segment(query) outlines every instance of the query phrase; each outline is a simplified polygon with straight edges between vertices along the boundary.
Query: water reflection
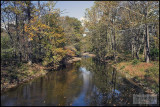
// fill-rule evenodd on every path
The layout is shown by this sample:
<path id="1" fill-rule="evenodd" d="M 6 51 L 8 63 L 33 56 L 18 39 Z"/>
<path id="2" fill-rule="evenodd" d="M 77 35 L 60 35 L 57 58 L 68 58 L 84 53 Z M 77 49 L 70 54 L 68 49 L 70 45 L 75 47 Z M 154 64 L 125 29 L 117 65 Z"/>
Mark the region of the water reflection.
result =
<path id="1" fill-rule="evenodd" d="M 12 106 L 17 105 L 32 106 L 37 105 L 42 106 L 46 106 L 50 105 L 55 106 L 60 105 L 65 106 L 70 105 L 77 106 L 79 105 L 84 106 L 86 105 L 91 106 L 96 105 L 94 106 L 107 105 L 132 105 L 132 100 L 133 94 L 145 93 L 143 91 L 143 90 L 136 86 L 132 84 L 126 79 L 121 76 L 117 71 L 110 66 L 104 63 L 102 63 L 95 61 L 91 58 L 85 58 L 78 62 L 77 62 L 72 65 L 66 66 L 68 67 L 64 69 L 59 71 L 53 72 L 51 72 L 47 75 L 31 82 L 20 86 L 19 87 L 1 95 L 1 104 L 4 105 Z"/>
<path id="2" fill-rule="evenodd" d="M 91 80 L 92 80 L 92 76 L 90 71 L 87 71 L 85 67 L 80 67 L 79 71 L 80 70 L 81 71 L 81 75 L 80 75 L 83 79 L 83 84 L 82 89 L 78 97 L 77 97 L 75 101 L 74 100 L 72 105 L 75 106 L 79 105 L 83 106 L 88 105 L 85 100 L 86 94 L 87 91 L 89 87 L 89 83 L 91 83 L 90 79 Z"/>

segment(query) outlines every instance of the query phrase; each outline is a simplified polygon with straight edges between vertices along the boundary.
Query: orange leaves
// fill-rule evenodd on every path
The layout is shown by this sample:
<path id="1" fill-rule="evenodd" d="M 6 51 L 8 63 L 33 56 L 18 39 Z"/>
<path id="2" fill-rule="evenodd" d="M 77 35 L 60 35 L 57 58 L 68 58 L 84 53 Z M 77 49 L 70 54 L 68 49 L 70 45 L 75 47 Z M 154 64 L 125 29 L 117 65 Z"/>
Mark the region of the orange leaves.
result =
<path id="1" fill-rule="evenodd" d="M 75 52 L 69 49 L 58 48 L 54 49 L 56 48 L 53 49 L 54 53 L 56 53 L 62 57 L 67 56 L 65 55 L 71 56 L 75 56 Z"/>
<path id="2" fill-rule="evenodd" d="M 24 27 L 25 32 L 28 32 L 29 27 L 30 26 L 26 25 Z"/>
<path id="3" fill-rule="evenodd" d="M 64 37 L 63 39 L 57 40 L 58 43 L 66 42 L 65 41 Z"/>
<path id="4" fill-rule="evenodd" d="M 75 52 L 71 51 L 70 49 L 66 49 L 66 54 L 69 56 L 75 56 Z"/>
<path id="5" fill-rule="evenodd" d="M 59 37 L 58 38 L 62 36 L 62 35 L 57 33 L 56 35 L 55 33 L 55 37 Z"/>
<path id="6" fill-rule="evenodd" d="M 29 38 L 30 38 L 31 41 L 34 35 L 32 31 L 32 27 L 28 25 L 25 25 L 24 29 L 26 33 L 27 33 Z"/>
<path id="7" fill-rule="evenodd" d="M 59 58 L 59 62 L 66 54 L 66 50 L 65 50 L 62 48 L 54 48 L 53 51 L 54 57 L 53 55 L 54 60 L 56 57 L 57 61 Z M 58 58 L 58 59 L 57 60 L 57 58 Z"/>
<path id="8" fill-rule="evenodd" d="M 65 53 L 65 50 L 62 48 L 56 48 L 55 51 L 60 54 L 61 53 Z"/>
<path id="9" fill-rule="evenodd" d="M 37 36 L 37 33 L 43 33 L 40 31 L 46 30 L 50 28 L 49 26 L 42 23 L 41 20 L 38 19 L 38 16 L 34 17 L 30 22 L 30 23 L 25 25 L 24 29 L 27 34 L 28 32 L 28 37 L 32 40 L 34 39 L 31 39 L 35 36 Z M 47 32 L 43 32 L 45 34 L 49 34 Z"/>

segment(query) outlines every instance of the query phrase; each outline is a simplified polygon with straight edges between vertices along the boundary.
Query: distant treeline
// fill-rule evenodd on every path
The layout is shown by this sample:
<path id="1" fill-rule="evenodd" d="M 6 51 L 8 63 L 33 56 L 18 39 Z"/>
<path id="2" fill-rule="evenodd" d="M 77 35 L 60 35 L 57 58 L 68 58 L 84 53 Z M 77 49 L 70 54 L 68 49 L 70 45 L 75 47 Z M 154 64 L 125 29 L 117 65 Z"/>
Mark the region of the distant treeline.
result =
<path id="1" fill-rule="evenodd" d="M 157 60 L 159 57 L 159 1 L 95 1 L 94 5 L 89 9 L 86 9 L 85 18 L 84 22 L 86 27 L 89 31 L 87 39 L 90 40 L 86 46 L 91 47 L 86 50 L 92 52 L 96 54 L 97 58 L 103 60 L 107 56 L 112 56 L 116 60 L 117 56 L 119 56 L 119 54 L 124 54 L 126 55 L 130 53 L 132 58 L 134 59 L 135 58 L 139 59 L 141 53 L 142 59 L 148 63 L 150 60 Z"/>
<path id="2" fill-rule="evenodd" d="M 2 64 L 9 64 L 25 62 L 31 63 L 36 62 L 42 62 L 42 64 L 47 65 L 54 65 L 55 67 L 59 65 L 62 60 L 66 57 L 70 55 L 78 55 L 80 50 L 79 48 L 81 36 L 82 38 L 83 28 L 80 21 L 78 19 L 69 17 L 68 16 L 64 17 L 59 16 L 64 12 L 60 10 L 55 8 L 56 2 L 50 1 L 43 2 L 39 1 L 35 2 L 31 1 L 1 1 L 1 24 L 2 22 L 1 29 L 1 58 Z M 69 48 L 64 48 L 68 46 L 74 47 L 77 50 L 74 52 Z"/>

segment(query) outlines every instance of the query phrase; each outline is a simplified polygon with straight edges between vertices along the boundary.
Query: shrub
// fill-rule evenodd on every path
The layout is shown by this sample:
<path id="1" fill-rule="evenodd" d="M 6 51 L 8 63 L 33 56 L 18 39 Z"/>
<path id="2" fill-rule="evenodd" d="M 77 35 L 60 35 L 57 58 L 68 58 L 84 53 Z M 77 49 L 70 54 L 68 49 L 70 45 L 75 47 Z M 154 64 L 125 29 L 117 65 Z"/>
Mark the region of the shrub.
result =
<path id="1" fill-rule="evenodd" d="M 132 62 L 132 65 L 135 65 L 139 63 L 140 61 L 138 59 L 134 59 Z"/>
<path id="2" fill-rule="evenodd" d="M 159 55 L 159 49 L 155 48 L 152 48 L 150 51 L 150 56 L 152 60 L 158 59 Z"/>
<path id="3" fill-rule="evenodd" d="M 12 46 L 11 42 L 9 38 L 9 36 L 5 35 L 7 36 L 1 36 L 1 58 L 2 64 L 0 65 L 7 64 L 7 65 L 14 59 L 13 55 L 14 57 L 13 52 L 14 48 L 12 48 Z"/>
<path id="4" fill-rule="evenodd" d="M 123 66 L 119 69 L 121 70 L 125 68 L 125 66 Z"/>
<path id="5" fill-rule="evenodd" d="M 150 67 L 152 68 L 148 68 L 145 72 L 146 72 L 146 75 L 144 76 L 151 77 L 158 77 L 159 75 L 159 71 L 158 67 Z"/>
<path id="6" fill-rule="evenodd" d="M 78 50 L 76 53 L 77 56 L 80 56 L 80 52 Z"/>
<path id="7" fill-rule="evenodd" d="M 46 66 L 48 63 L 45 61 L 43 61 L 42 64 L 44 66 Z"/>
<path id="8" fill-rule="evenodd" d="M 126 55 L 130 54 L 130 51 L 125 51 L 124 54 Z"/>

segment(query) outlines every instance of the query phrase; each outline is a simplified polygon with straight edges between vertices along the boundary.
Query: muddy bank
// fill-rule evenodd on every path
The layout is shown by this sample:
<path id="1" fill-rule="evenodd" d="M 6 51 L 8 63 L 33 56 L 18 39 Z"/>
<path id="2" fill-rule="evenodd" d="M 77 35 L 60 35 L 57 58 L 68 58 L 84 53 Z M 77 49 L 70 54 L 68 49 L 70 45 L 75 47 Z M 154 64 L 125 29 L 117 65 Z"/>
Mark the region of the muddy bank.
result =
<path id="1" fill-rule="evenodd" d="M 19 86 L 19 85 L 32 80 L 46 74 L 47 73 L 46 68 L 39 64 L 34 64 L 30 65 L 26 64 L 23 64 L 21 67 L 17 68 L 13 66 L 3 67 L 1 67 L 1 92 L 5 92 L 12 88 L 14 88 L 18 86 Z"/>
<path id="2" fill-rule="evenodd" d="M 149 68 L 154 67 L 156 66 L 152 64 L 142 63 L 142 62 L 136 65 L 133 65 L 129 62 L 120 62 L 122 63 L 113 64 L 113 63 L 111 64 L 113 68 L 114 67 L 117 71 L 118 72 L 119 72 L 125 76 L 123 77 L 125 77 L 130 81 L 140 87 L 145 90 L 145 92 L 152 94 L 158 94 L 159 96 L 159 91 L 156 90 L 159 90 L 157 84 L 159 84 L 159 82 L 157 82 L 153 76 L 149 78 L 147 78 L 147 74 L 146 70 L 151 69 Z"/>
<path id="3" fill-rule="evenodd" d="M 65 62 L 66 64 L 71 63 L 78 61 L 79 61 L 83 58 L 81 58 L 82 57 L 95 57 L 96 55 L 95 54 L 91 54 L 87 52 L 86 53 L 82 53 L 80 57 L 78 57 L 74 56 L 67 59 L 66 60 Z"/>
<path id="4" fill-rule="evenodd" d="M 29 64 L 23 64 L 19 66 L 20 67 L 14 65 L 12 66 L 8 66 L 2 67 L 1 65 L 1 92 L 5 92 L 12 88 L 14 88 L 20 85 L 21 84 L 28 82 L 41 76 L 46 75 L 49 71 L 56 70 L 62 67 L 60 66 L 62 65 L 57 65 L 57 67 L 52 66 L 48 66 L 44 67 L 43 65 L 39 64 L 34 64 L 36 63 L 31 64 L 27 63 Z M 81 58 L 79 57 L 71 57 L 68 59 L 66 59 L 66 61 L 65 65 L 69 63 L 73 63 L 73 62 L 81 60 Z"/>
<path id="5" fill-rule="evenodd" d="M 86 52 L 87 53 L 82 53 L 82 56 L 95 57 L 97 55 L 93 54 Z"/>
<path id="6" fill-rule="evenodd" d="M 23 64 L 19 67 L 15 66 L 17 67 L 13 66 L 1 67 L 1 92 L 5 92 L 12 88 L 14 88 L 20 85 L 21 84 L 28 82 L 41 76 L 46 75 L 49 71 L 56 70 L 62 67 L 60 66 L 62 65 L 58 65 L 57 67 L 50 66 L 46 67 L 42 66 L 44 65 L 38 64 L 32 63 L 34 64 Z M 66 59 L 65 65 L 71 63 L 81 60 L 81 58 L 79 57 L 71 57 L 68 59 Z"/>
<path id="7" fill-rule="evenodd" d="M 76 61 L 80 61 L 81 59 L 81 57 L 73 57 L 71 58 L 67 60 L 66 59 L 66 64 L 76 62 Z"/>

